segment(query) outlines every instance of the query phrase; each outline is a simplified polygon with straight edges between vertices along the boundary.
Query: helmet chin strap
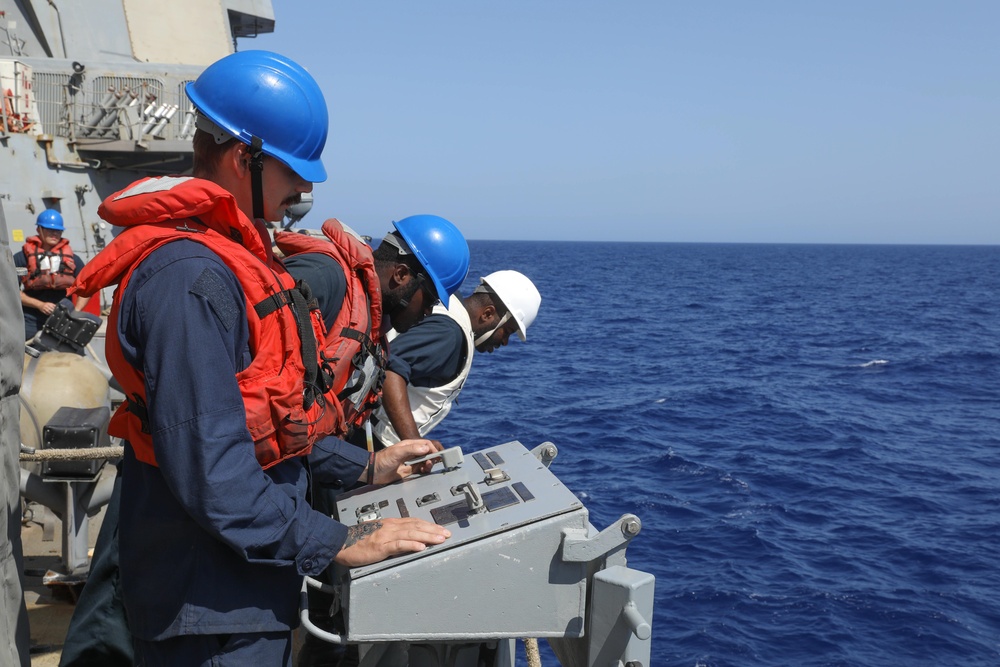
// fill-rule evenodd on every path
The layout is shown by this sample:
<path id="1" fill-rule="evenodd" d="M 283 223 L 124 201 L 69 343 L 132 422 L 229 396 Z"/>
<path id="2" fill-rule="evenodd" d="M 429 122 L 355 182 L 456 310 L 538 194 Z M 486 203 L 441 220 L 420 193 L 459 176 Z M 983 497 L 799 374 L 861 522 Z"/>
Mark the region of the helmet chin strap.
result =
<path id="1" fill-rule="evenodd" d="M 487 340 L 501 327 L 509 320 L 511 313 L 508 311 L 500 320 L 498 324 L 494 328 L 475 339 L 474 344 L 475 346 L 479 346 Z"/>
<path id="2" fill-rule="evenodd" d="M 262 181 L 263 161 L 262 140 L 256 136 L 251 137 L 250 152 L 250 168 L 252 180 L 252 195 L 253 217 L 258 220 L 264 220 Z"/>

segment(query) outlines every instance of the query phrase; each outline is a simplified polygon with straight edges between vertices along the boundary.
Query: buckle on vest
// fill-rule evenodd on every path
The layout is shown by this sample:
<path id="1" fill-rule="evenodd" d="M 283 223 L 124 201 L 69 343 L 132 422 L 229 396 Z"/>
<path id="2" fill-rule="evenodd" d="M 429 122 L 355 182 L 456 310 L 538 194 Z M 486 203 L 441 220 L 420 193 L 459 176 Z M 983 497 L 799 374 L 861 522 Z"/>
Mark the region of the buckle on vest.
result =
<path id="1" fill-rule="evenodd" d="M 149 419 L 147 405 L 142 397 L 138 393 L 133 393 L 131 397 L 126 397 L 126 409 L 140 420 L 141 428 L 141 432 L 145 434 L 150 434 Z"/>

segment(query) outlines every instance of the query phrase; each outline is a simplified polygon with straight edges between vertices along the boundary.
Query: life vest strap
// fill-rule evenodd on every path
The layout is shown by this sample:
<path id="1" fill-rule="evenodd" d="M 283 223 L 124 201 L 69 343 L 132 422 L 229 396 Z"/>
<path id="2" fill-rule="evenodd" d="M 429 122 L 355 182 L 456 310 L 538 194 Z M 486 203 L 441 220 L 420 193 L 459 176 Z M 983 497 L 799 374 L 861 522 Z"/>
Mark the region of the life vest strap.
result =
<path id="1" fill-rule="evenodd" d="M 262 319 L 284 307 L 288 306 L 292 304 L 291 290 L 285 290 L 272 294 L 253 306 L 258 318 Z"/>
<path id="2" fill-rule="evenodd" d="M 307 285 L 300 281 L 293 288 L 274 293 L 253 306 L 257 316 L 262 319 L 284 307 L 290 307 L 294 315 L 299 338 L 303 364 L 305 370 L 304 385 L 304 407 L 307 411 L 323 392 L 318 381 L 319 368 L 316 362 L 317 356 L 317 341 L 310 322 L 311 305 L 314 301 Z"/>
<path id="3" fill-rule="evenodd" d="M 250 152 L 250 166 L 252 186 L 252 205 L 254 218 L 260 220 L 264 220 L 262 175 L 264 154 L 262 149 L 263 143 L 262 139 L 254 135 L 251 137 Z"/>
<path id="4" fill-rule="evenodd" d="M 367 333 L 357 330 L 344 327 L 340 334 L 343 337 L 349 338 L 359 342 L 366 354 L 379 360 L 380 365 L 384 365 L 384 355 L 381 347 L 375 344 Z"/>

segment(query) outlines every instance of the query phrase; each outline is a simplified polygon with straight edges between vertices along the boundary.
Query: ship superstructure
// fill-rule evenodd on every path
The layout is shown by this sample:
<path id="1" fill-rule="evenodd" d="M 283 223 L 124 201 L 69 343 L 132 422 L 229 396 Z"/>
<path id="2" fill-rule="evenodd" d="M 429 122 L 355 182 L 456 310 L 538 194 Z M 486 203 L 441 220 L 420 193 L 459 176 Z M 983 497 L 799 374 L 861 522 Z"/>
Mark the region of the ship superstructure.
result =
<path id="1" fill-rule="evenodd" d="M 166 3 L 143 0 L 0 0 L 0 220 L 4 221 L 12 251 L 18 251 L 26 238 L 35 233 L 35 218 L 43 209 L 56 209 L 62 213 L 71 247 L 87 261 L 107 243 L 112 231 L 96 214 L 102 199 L 142 176 L 185 172 L 191 164 L 194 111 L 183 89 L 210 63 L 234 51 L 236 39 L 274 31 L 274 15 L 270 0 L 176 0 Z"/>

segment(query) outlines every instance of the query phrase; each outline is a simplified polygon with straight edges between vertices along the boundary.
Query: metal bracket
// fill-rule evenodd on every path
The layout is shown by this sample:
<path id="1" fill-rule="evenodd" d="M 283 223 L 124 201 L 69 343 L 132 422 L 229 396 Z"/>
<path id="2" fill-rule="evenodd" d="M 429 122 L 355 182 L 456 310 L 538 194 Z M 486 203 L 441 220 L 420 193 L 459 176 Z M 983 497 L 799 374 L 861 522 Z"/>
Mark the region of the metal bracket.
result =
<path id="1" fill-rule="evenodd" d="M 530 453 L 536 457 L 546 468 L 550 467 L 551 462 L 558 456 L 558 448 L 552 442 L 545 442 L 532 449 Z"/>
<path id="2" fill-rule="evenodd" d="M 611 525 L 593 537 L 588 537 L 588 531 L 583 529 L 567 529 L 563 531 L 562 556 L 564 562 L 590 562 L 610 555 L 624 548 L 641 530 L 641 522 L 638 517 L 632 514 L 625 514 L 615 523 Z"/>
<path id="3" fill-rule="evenodd" d="M 589 655 L 592 659 L 598 656 L 618 658 L 611 662 L 592 662 L 589 664 L 623 664 L 628 667 L 647 667 L 652 664 L 650 660 L 655 578 L 650 574 L 625 567 L 613 566 L 594 574 L 590 620 L 588 628 Z"/>

